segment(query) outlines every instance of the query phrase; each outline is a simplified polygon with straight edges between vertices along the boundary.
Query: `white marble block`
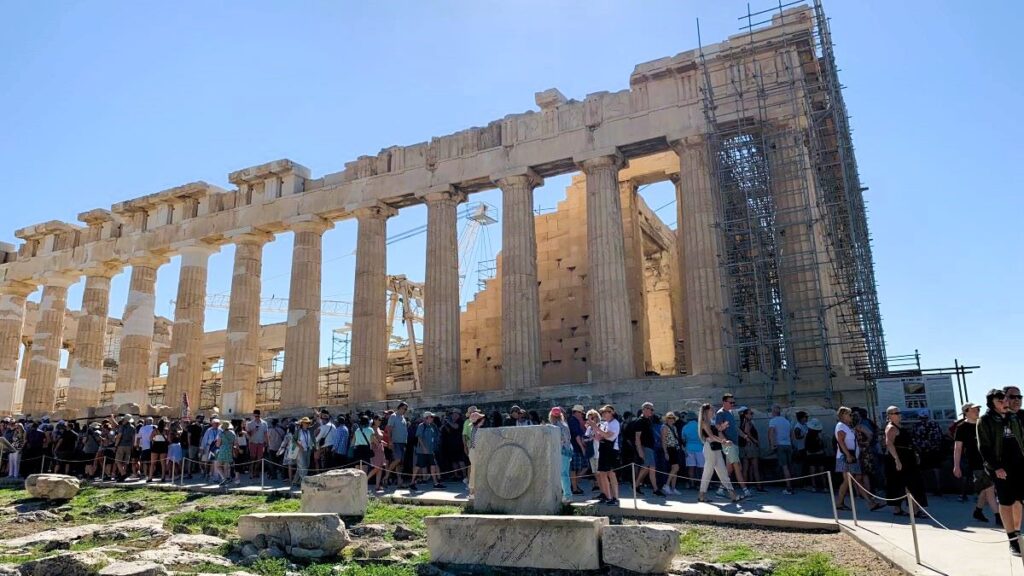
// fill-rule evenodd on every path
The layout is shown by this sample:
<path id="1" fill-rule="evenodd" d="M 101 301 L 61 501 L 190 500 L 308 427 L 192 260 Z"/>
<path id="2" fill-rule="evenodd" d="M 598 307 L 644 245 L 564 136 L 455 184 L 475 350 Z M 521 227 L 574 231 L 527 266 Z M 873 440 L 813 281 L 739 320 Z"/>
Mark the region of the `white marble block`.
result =
<path id="1" fill-rule="evenodd" d="M 608 525 L 603 528 L 601 534 L 602 556 L 605 564 L 639 573 L 664 573 L 670 570 L 673 559 L 679 547 L 679 533 L 674 527 L 661 524 L 650 524 L 646 525 Z"/>
<path id="2" fill-rule="evenodd" d="M 475 497 L 472 507 L 475 512 L 518 514 L 555 514 L 560 511 L 562 498 L 560 475 L 562 465 L 559 430 L 552 425 L 487 428 L 478 431 L 473 456 L 475 484 Z"/>
<path id="3" fill-rule="evenodd" d="M 332 513 L 344 516 L 364 516 L 368 505 L 367 476 L 364 471 L 352 469 L 339 469 L 305 477 L 302 482 L 301 499 L 301 511 L 309 513 Z"/>
<path id="4" fill-rule="evenodd" d="M 265 540 L 281 546 L 287 553 L 298 556 L 302 550 L 318 552 L 317 557 L 331 557 L 336 555 L 351 542 L 344 524 L 336 514 L 294 513 L 257 513 L 239 517 L 238 530 L 239 536 L 243 541 L 252 542 L 261 535 Z"/>
<path id="5" fill-rule="evenodd" d="M 437 563 L 544 569 L 575 570 L 595 570 L 600 568 L 600 535 L 602 527 L 608 526 L 608 519 L 602 517 L 468 515 L 425 517 L 428 544 L 432 561 Z"/>

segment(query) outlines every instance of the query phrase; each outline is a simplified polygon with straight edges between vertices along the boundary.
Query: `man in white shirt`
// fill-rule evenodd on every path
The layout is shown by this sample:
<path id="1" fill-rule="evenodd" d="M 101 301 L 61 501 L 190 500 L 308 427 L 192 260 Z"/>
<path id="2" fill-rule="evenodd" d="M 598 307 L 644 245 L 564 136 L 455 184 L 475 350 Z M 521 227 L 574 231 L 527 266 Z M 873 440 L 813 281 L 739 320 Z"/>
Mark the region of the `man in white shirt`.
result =
<path id="1" fill-rule="evenodd" d="M 268 436 L 268 427 L 267 422 L 261 419 L 261 411 L 257 409 L 253 411 L 253 419 L 246 424 L 246 430 L 248 434 L 248 447 L 251 460 L 254 463 L 261 461 L 264 457 Z M 250 476 L 253 477 L 257 466 L 253 466 L 250 471 Z"/>
<path id="2" fill-rule="evenodd" d="M 792 431 L 792 426 L 788 419 L 781 415 L 781 407 L 777 405 L 772 405 L 772 416 L 768 424 L 770 449 L 776 453 L 778 464 L 781 469 L 786 482 L 786 488 L 783 493 L 787 495 L 793 495 L 790 469 L 793 460 Z"/>
<path id="3" fill-rule="evenodd" d="M 136 435 L 136 442 L 140 450 L 140 465 L 143 477 L 149 476 L 149 466 L 151 455 L 151 442 L 153 434 L 156 428 L 151 417 L 146 417 L 144 426 L 140 427 Z"/>
<path id="4" fill-rule="evenodd" d="M 333 448 L 336 440 L 336 427 L 330 417 L 330 413 L 326 410 L 321 410 L 320 415 L 320 422 L 315 440 L 316 456 L 316 467 L 323 468 L 330 466 L 330 456 L 333 452 Z"/>

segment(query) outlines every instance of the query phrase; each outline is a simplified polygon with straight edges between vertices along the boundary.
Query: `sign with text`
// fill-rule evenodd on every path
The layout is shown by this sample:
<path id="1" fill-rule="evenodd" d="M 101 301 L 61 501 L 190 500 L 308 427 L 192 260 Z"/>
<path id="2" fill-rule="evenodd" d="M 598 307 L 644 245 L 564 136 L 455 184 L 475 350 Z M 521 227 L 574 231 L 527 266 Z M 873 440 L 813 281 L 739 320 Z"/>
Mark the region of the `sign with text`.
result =
<path id="1" fill-rule="evenodd" d="M 920 409 L 928 410 L 932 419 L 938 422 L 953 422 L 959 417 L 951 375 L 923 375 L 880 379 L 876 381 L 877 396 L 881 419 L 884 420 L 884 411 L 889 406 L 896 406 L 901 410 L 905 421 L 917 421 Z"/>

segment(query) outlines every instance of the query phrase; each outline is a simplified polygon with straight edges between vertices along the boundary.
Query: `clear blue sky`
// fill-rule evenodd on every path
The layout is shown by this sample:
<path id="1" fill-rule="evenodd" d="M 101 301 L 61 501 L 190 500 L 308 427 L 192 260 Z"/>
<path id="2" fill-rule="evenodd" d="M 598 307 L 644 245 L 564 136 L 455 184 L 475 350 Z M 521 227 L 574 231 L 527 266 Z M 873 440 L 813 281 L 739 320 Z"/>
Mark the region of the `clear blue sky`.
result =
<path id="1" fill-rule="evenodd" d="M 0 240 L 12 242 L 15 228 L 52 219 L 74 220 L 77 213 L 199 179 L 227 187 L 227 172 L 286 156 L 311 168 L 315 177 L 342 169 L 344 162 L 393 144 L 411 144 L 534 107 L 533 92 L 553 87 L 578 100 L 591 91 L 626 89 L 633 65 L 696 47 L 695 17 L 700 17 L 704 42 L 715 42 L 736 31 L 745 2 L 461 1 L 382 3 L 328 2 L 18 2 L 0 0 L 0 172 L 3 176 Z M 867 187 L 881 305 L 890 355 L 921 349 L 927 366 L 951 365 L 954 357 L 984 368 L 972 378 L 972 400 L 986 387 L 1019 382 L 1022 271 L 1021 192 L 1024 160 L 1020 103 L 1024 91 L 1015 4 L 991 2 L 982 10 L 964 2 L 827 2 L 862 175 Z M 355 225 L 346 221 L 325 236 L 324 296 L 343 299 L 351 296 Z M 265 251 L 264 295 L 287 296 L 291 236 L 284 234 Z M 390 246 L 389 271 L 422 280 L 423 238 Z M 171 317 L 177 281 L 177 260 L 159 270 L 158 312 Z M 228 292 L 233 249 L 226 247 L 211 261 L 210 292 Z M 537 206 L 550 207 L 562 196 L 566 178 L 552 179 L 537 196 Z M 423 224 L 424 209 L 409 209 L 389 222 L 391 233 Z M 115 278 L 110 312 L 120 316 L 126 296 L 127 274 Z M 661 206 L 667 191 L 656 187 L 643 193 L 653 207 Z M 211 310 L 206 329 L 223 328 L 227 314 Z M 69 305 L 79 307 L 82 287 L 73 288 Z M 489 191 L 478 198 L 498 205 L 501 197 Z M 496 226 L 489 235 L 496 249 L 501 239 Z M 674 208 L 660 212 L 671 223 Z"/>

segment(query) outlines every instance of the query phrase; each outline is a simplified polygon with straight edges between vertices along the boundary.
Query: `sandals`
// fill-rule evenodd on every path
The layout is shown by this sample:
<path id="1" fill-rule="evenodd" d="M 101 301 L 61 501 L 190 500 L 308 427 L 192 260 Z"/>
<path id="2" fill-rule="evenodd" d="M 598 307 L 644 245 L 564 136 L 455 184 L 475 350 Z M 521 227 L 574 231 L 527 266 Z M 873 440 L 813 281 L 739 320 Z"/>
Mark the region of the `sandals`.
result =
<path id="1" fill-rule="evenodd" d="M 836 506 L 836 510 L 840 510 L 849 511 L 852 509 L 850 507 L 844 504 L 839 504 Z"/>

